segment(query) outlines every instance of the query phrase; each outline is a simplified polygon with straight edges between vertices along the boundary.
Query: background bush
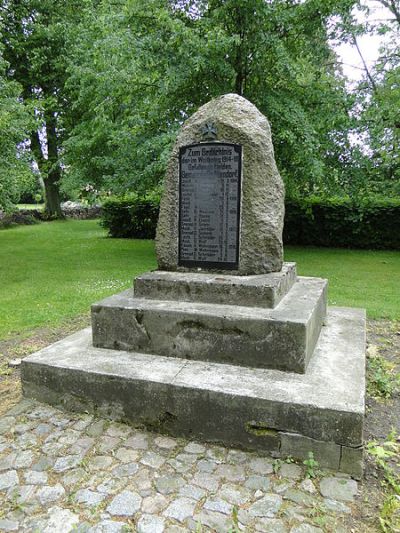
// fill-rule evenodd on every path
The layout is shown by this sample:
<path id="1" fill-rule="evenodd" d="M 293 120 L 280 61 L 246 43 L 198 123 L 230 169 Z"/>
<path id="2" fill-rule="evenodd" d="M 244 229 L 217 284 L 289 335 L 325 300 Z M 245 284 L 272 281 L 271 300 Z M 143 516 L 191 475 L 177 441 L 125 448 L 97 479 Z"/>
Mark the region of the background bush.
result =
<path id="1" fill-rule="evenodd" d="M 400 200 L 374 197 L 356 201 L 350 199 L 338 198 L 327 199 L 311 198 L 303 200 L 293 199 L 286 199 L 286 205 L 285 222 L 283 239 L 285 244 L 310 245 L 328 247 L 337 247 L 369 249 L 400 249 Z"/>
<path id="2" fill-rule="evenodd" d="M 160 199 L 160 195 L 159 191 L 154 191 L 143 195 L 132 193 L 119 197 L 112 197 L 106 200 L 103 204 L 101 225 L 108 230 L 109 236 L 123 238 L 153 239 L 155 235 L 159 209 Z"/>
<path id="3" fill-rule="evenodd" d="M 380 198 L 372 198 L 356 201 L 340 198 L 323 199 L 314 197 L 307 199 L 286 199 L 285 221 L 283 239 L 285 244 L 308 245 L 327 247 L 340 247 L 372 249 L 400 249 L 400 200 Z M 157 192 L 142 196 L 135 194 L 111 198 L 104 203 L 103 210 L 102 226 L 107 229 L 110 237 L 121 237 L 154 239 L 158 216 L 160 194 Z"/>
<path id="4" fill-rule="evenodd" d="M 21 209 L 6 213 L 1 211 L 0 212 L 0 229 L 4 229 L 12 227 L 16 225 L 30 225 L 38 223 L 41 221 L 43 213 L 39 210 L 33 209 Z"/>

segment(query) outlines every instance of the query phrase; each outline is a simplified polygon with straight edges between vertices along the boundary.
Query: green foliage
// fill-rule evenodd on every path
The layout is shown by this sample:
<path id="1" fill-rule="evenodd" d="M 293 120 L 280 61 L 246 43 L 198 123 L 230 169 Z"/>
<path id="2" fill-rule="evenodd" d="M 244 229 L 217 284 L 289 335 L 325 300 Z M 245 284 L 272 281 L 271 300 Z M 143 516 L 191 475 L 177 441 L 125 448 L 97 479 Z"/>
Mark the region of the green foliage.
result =
<path id="1" fill-rule="evenodd" d="M 108 230 L 109 235 L 113 237 L 117 237 L 147 239 L 154 239 L 158 216 L 160 197 L 159 191 L 142 195 L 133 193 L 120 197 L 113 197 L 108 199 L 103 203 L 102 218 L 101 225 Z"/>
<path id="2" fill-rule="evenodd" d="M 378 354 L 373 354 L 368 351 L 367 369 L 368 373 L 367 388 L 370 395 L 376 398 L 381 398 L 388 399 L 399 389 L 400 383 L 400 375 L 394 373 L 395 366 Z"/>
<path id="3" fill-rule="evenodd" d="M 274 459 L 273 463 L 272 464 L 273 471 L 276 475 L 277 474 L 281 468 L 283 464 L 291 464 L 295 462 L 295 459 L 290 455 L 288 455 L 287 457 Z"/>
<path id="4" fill-rule="evenodd" d="M 380 510 L 379 518 L 379 522 L 383 533 L 391 533 L 400 530 L 400 500 L 397 494 L 389 494 L 385 499 L 383 504 Z"/>
<path id="5" fill-rule="evenodd" d="M 377 1 L 390 7 L 392 20 L 377 23 L 373 30 L 387 36 L 379 61 L 354 92 L 348 90 L 329 40 L 344 41 L 367 30 L 352 20 L 351 13 L 356 0 L 177 0 L 64 0 L 7 0 L 0 3 L 1 36 L 6 64 L 0 63 L 0 200 L 9 210 L 21 191 L 32 197 L 36 193 L 34 176 L 14 147 L 23 141 L 33 154 L 46 187 L 46 208 L 51 215 L 59 214 L 59 190 L 69 198 L 78 198 L 88 183 L 96 190 L 122 194 L 132 190 L 141 195 L 158 186 L 163 178 L 171 147 L 183 121 L 211 98 L 230 91 L 242 94 L 255 104 L 270 120 L 276 157 L 289 197 L 321 196 L 330 197 L 334 195 L 358 198 L 375 194 L 397 196 L 400 192 L 400 118 L 399 113 L 400 61 L 398 51 L 400 16 L 398 2 Z M 375 247 L 379 237 L 377 232 L 373 237 Z M 367 219 L 375 217 L 370 210 Z"/>
<path id="6" fill-rule="evenodd" d="M 399 436 L 394 428 L 389 434 L 384 442 L 371 441 L 367 443 L 367 453 L 369 454 L 383 474 L 384 480 L 384 487 L 386 492 L 386 496 L 380 510 L 379 521 L 381 528 L 384 533 L 388 533 L 392 531 L 398 531 L 400 528 L 400 477 L 397 471 L 394 470 L 391 461 L 397 461 L 400 451 Z"/>
<path id="7" fill-rule="evenodd" d="M 281 467 L 284 462 L 282 459 L 276 458 L 278 459 L 274 459 L 272 467 L 273 469 L 274 474 L 277 474 L 279 471 Z"/>
<path id="8" fill-rule="evenodd" d="M 145 3 L 135 0 L 128 2 L 101 2 L 96 11 L 88 12 L 82 25 L 76 29 L 70 69 L 71 74 L 68 84 L 74 111 L 79 118 L 72 135 L 65 145 L 65 159 L 70 171 L 62 187 L 71 194 L 83 184 L 89 182 L 97 188 L 111 189 L 113 193 L 121 193 L 127 190 L 142 192 L 159 184 L 163 176 L 171 145 L 182 120 L 196 108 L 196 102 L 208 99 L 208 89 L 199 81 L 208 68 L 213 70 L 211 47 L 216 48 L 216 37 L 206 41 L 179 17 L 175 16 L 167 1 L 152 0 Z M 202 63 L 197 62 L 200 49 L 204 55 Z M 186 77 L 197 72 L 198 80 Z"/>
<path id="9" fill-rule="evenodd" d="M 98 190 L 91 184 L 87 183 L 87 184 L 81 187 L 79 191 L 78 198 L 80 204 L 87 205 L 99 205 L 103 203 L 105 199 L 109 198 L 111 195 L 111 191 Z"/>
<path id="10" fill-rule="evenodd" d="M 396 431 L 394 428 L 389 434 L 386 439 L 383 443 L 379 443 L 375 441 L 371 441 L 367 443 L 367 449 L 368 453 L 374 457 L 378 465 L 385 470 L 387 466 L 387 461 L 392 458 L 397 457 L 400 451 L 400 447 L 399 443 L 397 439 Z"/>
<path id="11" fill-rule="evenodd" d="M 84 11 L 71 37 L 68 88 L 75 118 L 71 136 L 64 142 L 65 158 L 68 171 L 63 183 L 64 192 L 73 196 L 86 182 L 120 195 L 127 190 L 141 192 L 152 188 L 161 182 L 172 143 L 182 122 L 211 98 L 227 92 L 238 92 L 251 100 L 271 121 L 277 159 L 289 191 L 298 193 L 340 191 L 351 179 L 342 177 L 346 169 L 338 156 L 346 149 L 352 99 L 347 96 L 343 79 L 335 69 L 336 59 L 328 44 L 328 35 L 335 16 L 340 19 L 355 3 L 351 0 L 314 0 L 301 3 L 293 1 L 236 0 L 186 1 L 150 0 L 144 3 L 138 0 L 108 2 L 104 0 L 95 8 Z"/>
<path id="12" fill-rule="evenodd" d="M 364 64 L 363 79 L 353 88 L 354 106 L 352 110 L 353 126 L 351 133 L 353 145 L 349 155 L 354 184 L 358 191 L 369 194 L 378 194 L 397 197 L 400 193 L 400 57 L 399 51 L 400 31 L 400 4 L 398 0 L 376 0 L 376 6 L 371 8 L 366 1 L 357 7 L 365 12 L 359 17 L 346 17 L 343 26 L 344 37 L 356 46 L 358 35 L 367 34 L 380 38 L 379 57 L 373 65 L 369 67 L 362 56 L 362 52 L 358 47 L 358 51 Z"/>
<path id="13" fill-rule="evenodd" d="M 396 199 L 373 197 L 357 201 L 346 198 L 340 198 L 324 199 L 314 197 L 307 199 L 287 199 L 284 232 L 284 242 L 288 244 L 375 249 L 400 249 L 400 200 Z"/>
<path id="14" fill-rule="evenodd" d="M 0 36 L 4 51 L 4 56 L 7 62 L 7 78 L 19 84 L 21 98 L 30 112 L 30 123 L 25 123 L 25 139 L 29 141 L 30 152 L 36 163 L 44 183 L 46 196 L 46 210 L 50 216 L 61 216 L 59 188 L 59 182 L 62 176 L 62 170 L 59 159 L 62 139 L 67 137 L 71 120 L 69 115 L 70 107 L 64 88 L 67 75 L 66 70 L 66 60 L 69 48 L 67 42 L 70 31 L 79 16 L 79 11 L 91 0 L 66 0 L 59 2 L 52 0 L 8 0 L 0 3 L 0 18 L 3 32 Z"/>
<path id="15" fill-rule="evenodd" d="M 303 461 L 303 463 L 306 467 L 306 472 L 305 474 L 307 478 L 314 478 L 318 476 L 319 474 L 319 462 L 314 459 L 314 456 L 312 451 L 311 450 L 308 454 L 308 458 L 307 459 Z"/>
<path id="16" fill-rule="evenodd" d="M 25 140 L 29 123 L 29 115 L 19 99 L 21 89 L 18 83 L 7 80 L 5 75 L 6 64 L 1 55 L 2 49 L 0 45 L 0 209 L 7 212 L 13 209 L 14 205 L 19 199 L 22 193 L 29 187 L 34 179 L 29 167 L 29 162 L 21 143 Z"/>
<path id="17" fill-rule="evenodd" d="M 240 533 L 241 529 L 239 525 L 239 514 L 238 516 L 239 509 L 237 505 L 234 505 L 232 509 L 232 526 L 229 528 L 227 533 Z"/>
<path id="18" fill-rule="evenodd" d="M 400 200 L 376 198 L 366 199 L 358 203 L 346 198 L 323 199 L 314 197 L 309 199 L 287 199 L 285 208 L 284 244 L 292 244 L 337 247 L 377 249 L 400 249 Z M 120 197 L 114 197 L 105 201 L 102 224 L 109 232 L 110 237 L 154 238 L 158 215 L 160 192 L 149 194 L 130 194 Z"/>

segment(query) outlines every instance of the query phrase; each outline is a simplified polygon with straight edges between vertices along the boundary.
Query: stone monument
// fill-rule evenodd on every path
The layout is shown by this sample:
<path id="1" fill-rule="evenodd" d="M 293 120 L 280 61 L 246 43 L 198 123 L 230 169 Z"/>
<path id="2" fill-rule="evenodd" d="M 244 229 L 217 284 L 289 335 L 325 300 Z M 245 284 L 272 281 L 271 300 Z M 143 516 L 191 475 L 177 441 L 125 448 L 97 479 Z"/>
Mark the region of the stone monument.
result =
<path id="1" fill-rule="evenodd" d="M 321 465 L 360 477 L 362 470 L 362 437 L 364 412 L 365 314 L 362 310 L 339 308 L 327 309 L 327 281 L 317 278 L 297 277 L 295 263 L 283 263 L 282 234 L 284 207 L 284 188 L 275 163 L 268 121 L 253 105 L 239 95 L 227 94 L 206 104 L 185 123 L 173 149 L 167 172 L 157 231 L 156 246 L 159 269 L 136 277 L 133 288 L 92 305 L 92 331 L 84 330 L 25 359 L 22 368 L 23 394 L 52 403 L 64 402 L 82 409 L 93 409 L 176 436 L 186 435 L 231 446 L 272 452 L 277 456 L 291 455 L 304 461 L 311 450 Z"/>
<path id="2" fill-rule="evenodd" d="M 284 209 L 284 187 L 275 162 L 270 129 L 267 119 L 249 102 L 238 95 L 230 94 L 212 101 L 202 107 L 184 125 L 173 150 L 167 171 L 164 194 L 161 203 L 156 242 L 158 265 L 161 270 L 184 270 L 184 266 L 195 268 L 204 262 L 204 268 L 229 269 L 235 274 L 241 275 L 262 274 L 281 270 L 283 257 L 282 236 Z M 194 254 L 194 245 L 200 247 Z M 213 141 L 203 142 L 211 137 Z"/>

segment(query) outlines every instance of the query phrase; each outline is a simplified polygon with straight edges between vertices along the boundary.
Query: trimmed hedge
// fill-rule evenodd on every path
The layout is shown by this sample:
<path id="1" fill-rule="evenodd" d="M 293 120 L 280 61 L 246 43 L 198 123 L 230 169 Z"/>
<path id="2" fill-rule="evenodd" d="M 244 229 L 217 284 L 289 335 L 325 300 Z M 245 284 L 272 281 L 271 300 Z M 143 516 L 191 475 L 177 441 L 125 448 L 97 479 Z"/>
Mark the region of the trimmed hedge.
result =
<path id="1" fill-rule="evenodd" d="M 327 247 L 337 247 L 375 249 L 400 249 L 400 200 L 391 199 L 373 198 L 356 202 L 346 198 L 322 199 L 317 197 L 307 199 L 286 199 L 286 208 L 283 238 L 285 244 L 308 245 Z M 112 197 L 103 204 L 102 226 L 108 230 L 109 236 L 145 239 L 154 239 L 160 199 L 159 193 L 151 193 L 147 195 L 130 194 L 123 197 Z"/>
<path id="2" fill-rule="evenodd" d="M 371 198 L 356 202 L 345 198 L 331 199 L 312 198 L 304 200 L 287 199 L 283 239 L 285 244 L 310 245 L 326 247 L 336 247 L 370 249 L 400 249 L 400 200 L 394 199 Z"/>
<path id="3" fill-rule="evenodd" d="M 131 193 L 120 197 L 111 197 L 103 203 L 102 210 L 101 226 L 107 229 L 109 236 L 121 238 L 154 239 L 159 211 L 160 195 L 154 192 L 144 195 L 139 195 L 135 193 Z"/>

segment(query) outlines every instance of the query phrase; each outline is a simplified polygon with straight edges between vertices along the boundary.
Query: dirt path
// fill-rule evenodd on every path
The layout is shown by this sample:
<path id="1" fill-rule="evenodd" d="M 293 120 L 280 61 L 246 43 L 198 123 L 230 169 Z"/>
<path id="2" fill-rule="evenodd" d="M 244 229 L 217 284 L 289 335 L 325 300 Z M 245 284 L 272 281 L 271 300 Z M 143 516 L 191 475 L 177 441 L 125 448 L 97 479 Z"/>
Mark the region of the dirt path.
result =
<path id="1" fill-rule="evenodd" d="M 31 334 L 18 335 L 6 340 L 0 340 L 0 417 L 21 399 L 21 394 L 20 373 L 18 368 L 9 367 L 9 362 L 16 359 L 20 359 L 51 344 L 64 337 L 90 325 L 90 319 L 88 315 L 84 315 L 68 321 L 58 328 L 42 328 L 34 330 Z"/>

